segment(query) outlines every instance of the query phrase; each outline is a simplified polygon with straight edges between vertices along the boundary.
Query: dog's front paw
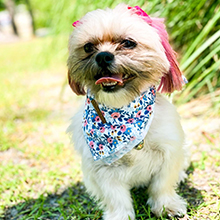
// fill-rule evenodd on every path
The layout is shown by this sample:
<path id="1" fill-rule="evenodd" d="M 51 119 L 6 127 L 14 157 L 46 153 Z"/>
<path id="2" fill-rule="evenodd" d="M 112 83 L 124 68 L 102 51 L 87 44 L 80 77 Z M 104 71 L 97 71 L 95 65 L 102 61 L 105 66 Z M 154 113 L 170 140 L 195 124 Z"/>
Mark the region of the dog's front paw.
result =
<path id="1" fill-rule="evenodd" d="M 164 196 L 160 196 L 156 199 L 154 199 L 151 197 L 149 198 L 147 203 L 149 204 L 153 213 L 158 216 L 162 215 L 166 213 L 169 215 L 174 216 L 182 216 L 186 214 L 186 208 L 187 204 L 186 203 L 181 197 L 176 194 L 172 196 L 168 195 Z"/>
<path id="2" fill-rule="evenodd" d="M 112 212 L 106 211 L 104 214 L 103 219 L 106 220 L 133 220 L 135 219 L 135 215 L 133 210 L 131 211 L 124 212 L 121 210 L 119 211 L 118 209 L 118 212 Z"/>

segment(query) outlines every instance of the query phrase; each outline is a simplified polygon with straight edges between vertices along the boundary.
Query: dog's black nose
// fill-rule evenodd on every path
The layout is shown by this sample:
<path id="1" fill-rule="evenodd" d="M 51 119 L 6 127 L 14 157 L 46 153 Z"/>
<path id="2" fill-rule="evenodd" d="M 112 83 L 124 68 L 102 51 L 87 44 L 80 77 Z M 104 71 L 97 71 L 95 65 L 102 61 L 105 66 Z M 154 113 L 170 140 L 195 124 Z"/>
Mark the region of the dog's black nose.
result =
<path id="1" fill-rule="evenodd" d="M 103 68 L 108 66 L 112 63 L 114 59 L 114 55 L 112 53 L 108 52 L 100 52 L 100 53 L 96 55 L 96 61 L 98 65 L 99 66 Z"/>

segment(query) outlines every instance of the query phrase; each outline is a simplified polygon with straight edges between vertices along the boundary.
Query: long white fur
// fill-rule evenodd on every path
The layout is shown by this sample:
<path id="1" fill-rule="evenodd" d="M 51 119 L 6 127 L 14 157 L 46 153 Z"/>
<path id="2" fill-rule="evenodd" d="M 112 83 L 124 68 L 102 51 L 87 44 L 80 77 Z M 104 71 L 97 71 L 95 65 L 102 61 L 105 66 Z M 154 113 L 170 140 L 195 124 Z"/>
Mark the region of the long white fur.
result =
<path id="1" fill-rule="evenodd" d="M 131 187 L 147 186 L 149 197 L 147 203 L 151 206 L 151 210 L 158 216 L 162 213 L 164 208 L 171 215 L 186 214 L 186 203 L 180 196 L 176 194 L 175 189 L 179 181 L 184 179 L 186 175 L 184 171 L 187 167 L 189 162 L 188 151 L 185 146 L 185 137 L 180 122 L 179 116 L 174 106 L 161 94 L 157 94 L 156 100 L 154 117 L 148 133 L 145 138 L 145 144 L 143 149 L 138 151 L 134 149 L 127 154 L 123 160 L 123 158 L 111 165 L 107 165 L 100 161 L 94 161 L 84 138 L 82 127 L 82 120 L 83 108 L 72 119 L 71 125 L 69 126 L 68 131 L 73 141 L 75 149 L 82 155 L 82 169 L 84 177 L 84 182 L 88 192 L 98 200 L 104 210 L 104 220 L 121 220 L 136 219 L 130 194 Z M 136 33 L 139 29 L 143 25 L 141 19 L 137 17 L 137 30 L 131 30 L 130 33 L 136 36 L 138 42 L 144 42 L 145 45 L 149 45 L 150 49 L 146 51 L 146 55 L 153 58 L 157 57 L 164 69 L 169 69 L 169 64 L 165 55 L 158 36 L 150 26 L 146 33 L 150 33 L 146 41 L 146 36 L 143 36 L 143 29 L 140 36 Z M 78 44 L 81 45 L 87 41 L 83 36 L 88 38 L 95 37 L 103 32 L 108 30 L 103 25 L 103 29 L 98 26 L 93 28 L 85 24 L 70 38 L 70 54 L 74 52 Z M 98 100 L 110 106 L 119 107 L 126 104 L 130 101 L 127 97 L 127 92 L 122 90 L 114 94 L 101 91 L 96 96 Z M 112 30 L 113 29 L 123 33 L 123 26 L 117 27 L 122 24 L 117 19 L 117 15 L 123 20 L 126 34 L 129 28 L 129 18 L 124 9 L 124 5 L 120 5 L 114 12 L 115 20 L 115 27 L 108 27 Z M 113 10 L 104 11 L 99 10 L 94 13 L 87 14 L 82 22 L 89 19 L 90 16 L 97 16 L 97 23 L 104 13 L 108 13 L 112 18 Z M 146 82 L 140 90 L 141 92 L 148 86 Z M 107 20 L 102 20 L 103 23 L 113 24 Z M 77 35 L 77 43 L 73 37 Z M 108 47 L 103 45 L 104 50 Z M 134 22 L 134 17 L 131 21 Z"/>
<path id="2" fill-rule="evenodd" d="M 149 185 L 148 192 L 150 196 L 148 202 L 153 212 L 159 216 L 162 212 L 164 207 L 168 213 L 175 214 L 186 214 L 186 203 L 181 197 L 176 194 L 175 189 L 179 180 L 183 180 L 185 176 L 183 170 L 187 168 L 188 162 L 188 158 L 183 156 L 188 155 L 187 149 L 183 147 L 184 145 L 184 133 L 180 124 L 178 115 L 174 106 L 167 100 L 162 95 L 158 95 L 156 101 L 154 118 L 148 133 L 145 139 L 145 145 L 143 150 L 139 151 L 133 149 L 129 154 L 131 165 L 108 166 L 101 161 L 94 162 L 88 147 L 85 141 L 82 130 L 82 110 L 72 118 L 72 123 L 67 131 L 72 135 L 72 139 L 75 143 L 74 147 L 82 156 L 82 169 L 84 176 L 84 182 L 88 191 L 93 196 L 100 200 L 103 207 L 106 211 L 104 220 L 128 220 L 128 215 L 133 220 L 135 217 L 129 190 L 133 187 L 145 186 Z"/>

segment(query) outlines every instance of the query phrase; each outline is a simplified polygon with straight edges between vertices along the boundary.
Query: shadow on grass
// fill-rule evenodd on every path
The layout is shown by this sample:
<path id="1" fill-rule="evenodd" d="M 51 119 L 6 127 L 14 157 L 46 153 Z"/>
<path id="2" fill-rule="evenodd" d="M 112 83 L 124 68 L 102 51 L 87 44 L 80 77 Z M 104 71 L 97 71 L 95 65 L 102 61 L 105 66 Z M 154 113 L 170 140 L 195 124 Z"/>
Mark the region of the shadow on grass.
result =
<path id="1" fill-rule="evenodd" d="M 58 192 L 54 194 L 45 194 L 36 199 L 31 199 L 13 206 L 9 207 L 4 210 L 4 217 L 0 219 L 5 220 L 26 220 L 28 219 L 33 220 L 37 219 L 48 220 L 52 219 L 55 220 L 101 220 L 102 213 L 99 209 L 97 204 L 92 200 L 86 192 L 84 185 L 80 182 L 66 189 L 62 192 Z M 134 205 L 136 214 L 136 220 L 149 219 L 154 220 L 158 219 L 150 212 L 150 208 L 146 205 L 147 197 L 146 188 L 142 188 L 138 189 L 135 188 L 131 190 L 131 194 L 134 201 Z M 188 212 L 195 213 L 200 204 L 204 202 L 201 192 L 192 186 L 188 179 L 185 183 L 181 183 L 178 189 L 178 193 L 188 202 Z M 193 172 L 193 168 L 191 166 L 188 173 Z M 164 220 L 169 218 L 158 218 Z M 177 218 L 171 218 L 174 219 L 179 219 Z"/>

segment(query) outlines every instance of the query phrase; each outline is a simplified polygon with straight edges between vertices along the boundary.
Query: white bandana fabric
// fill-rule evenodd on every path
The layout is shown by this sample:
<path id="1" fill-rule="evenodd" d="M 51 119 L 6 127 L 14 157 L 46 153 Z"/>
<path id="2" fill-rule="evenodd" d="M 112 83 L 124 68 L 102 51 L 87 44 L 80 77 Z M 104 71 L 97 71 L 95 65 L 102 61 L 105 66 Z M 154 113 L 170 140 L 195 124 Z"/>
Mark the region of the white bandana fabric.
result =
<path id="1" fill-rule="evenodd" d="M 98 106 L 103 115 L 106 120 L 106 123 L 103 123 L 95 109 L 92 104 L 93 97 L 88 92 L 83 117 L 83 129 L 85 138 L 88 145 L 90 149 L 92 155 L 95 161 L 102 159 L 105 163 L 110 164 L 119 159 L 131 150 L 143 140 L 146 135 L 148 131 L 153 118 L 156 94 L 156 90 L 154 86 L 152 86 L 145 92 L 139 97 L 138 97 L 128 105 L 121 108 L 110 108 L 102 104 L 98 103 Z"/>

